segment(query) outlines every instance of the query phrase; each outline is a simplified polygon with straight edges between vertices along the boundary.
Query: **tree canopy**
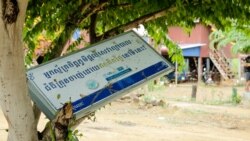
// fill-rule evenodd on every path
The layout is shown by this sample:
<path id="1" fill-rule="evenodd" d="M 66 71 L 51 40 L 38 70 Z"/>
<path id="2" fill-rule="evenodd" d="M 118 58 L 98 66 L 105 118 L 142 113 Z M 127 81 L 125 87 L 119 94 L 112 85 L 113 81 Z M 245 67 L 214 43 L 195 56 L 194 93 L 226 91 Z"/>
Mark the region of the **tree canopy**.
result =
<path id="1" fill-rule="evenodd" d="M 247 28 L 243 25 L 249 25 L 248 17 L 250 17 L 250 1 L 242 0 L 170 0 L 90 0 L 59 0 L 47 0 L 41 1 L 35 0 L 31 0 L 28 5 L 24 34 L 24 40 L 27 44 L 29 48 L 28 55 L 29 59 L 35 48 L 40 35 L 44 36 L 47 40 L 51 40 L 52 42 L 46 55 L 46 59 L 48 60 L 59 56 L 63 49 L 63 47 L 76 29 L 85 30 L 89 33 L 90 39 L 90 43 L 94 43 L 130 29 L 138 27 L 139 24 L 143 24 L 151 37 L 152 37 L 157 44 L 165 44 L 168 48 L 170 55 L 173 55 L 172 60 L 181 60 L 181 50 L 167 38 L 166 33 L 169 26 L 174 25 L 182 26 L 189 29 L 195 25 L 195 19 L 205 24 L 213 24 L 218 28 L 223 30 L 227 27 L 234 25 L 238 28 L 243 29 Z"/>
<path id="2" fill-rule="evenodd" d="M 216 44 L 218 48 L 220 48 L 230 44 L 232 47 L 232 52 L 236 54 L 239 53 L 246 54 L 250 54 L 250 36 L 249 32 L 250 28 L 247 30 L 246 28 L 244 31 L 238 30 L 235 28 L 230 28 L 230 30 L 223 31 L 221 30 L 216 30 L 210 34 L 209 39 L 210 37 L 211 42 L 210 47 L 213 48 Z"/>

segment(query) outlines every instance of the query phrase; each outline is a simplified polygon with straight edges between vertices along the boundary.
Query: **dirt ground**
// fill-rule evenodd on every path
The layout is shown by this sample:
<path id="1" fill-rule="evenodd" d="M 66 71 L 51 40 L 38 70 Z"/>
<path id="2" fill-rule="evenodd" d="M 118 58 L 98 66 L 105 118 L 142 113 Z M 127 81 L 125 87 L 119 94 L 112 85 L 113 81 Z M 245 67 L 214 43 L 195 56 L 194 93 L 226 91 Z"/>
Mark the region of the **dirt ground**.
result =
<path id="1" fill-rule="evenodd" d="M 151 88 L 150 93 L 135 99 L 132 95 L 129 99 L 117 100 L 96 112 L 96 121 L 86 120 L 80 124 L 77 129 L 84 135 L 80 139 L 80 141 L 152 141 L 250 141 L 250 103 L 245 102 L 235 105 L 231 102 L 232 87 L 228 86 L 207 86 L 199 85 L 197 89 L 197 95 L 196 100 L 191 100 L 192 84 L 181 84 L 177 86 L 172 85 L 155 87 Z M 0 115 L 0 141 L 6 140 L 7 133 L 6 132 L 7 124 L 1 112 Z M 156 101 L 162 100 L 163 104 L 156 106 L 152 106 L 152 104 L 144 104 L 151 100 Z M 244 87 L 236 87 L 238 95 L 242 96 L 244 92 Z M 43 116 L 38 129 L 42 129 L 46 121 L 46 120 Z"/>

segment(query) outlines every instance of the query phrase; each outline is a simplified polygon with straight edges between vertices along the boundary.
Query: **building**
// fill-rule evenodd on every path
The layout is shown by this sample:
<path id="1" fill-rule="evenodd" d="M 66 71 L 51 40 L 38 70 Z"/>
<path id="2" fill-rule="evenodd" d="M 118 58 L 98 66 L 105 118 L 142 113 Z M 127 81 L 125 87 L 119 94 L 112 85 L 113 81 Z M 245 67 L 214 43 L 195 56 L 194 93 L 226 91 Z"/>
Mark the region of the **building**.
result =
<path id="1" fill-rule="evenodd" d="M 210 43 L 209 36 L 213 29 L 209 26 L 207 26 L 197 23 L 195 27 L 189 33 L 185 32 L 183 28 L 179 27 L 170 27 L 168 31 L 168 35 L 170 39 L 179 45 L 182 49 L 186 64 L 185 68 L 184 73 L 187 74 L 195 80 L 201 80 L 204 78 L 205 74 L 209 74 L 216 82 L 221 80 L 217 78 L 220 78 L 226 80 L 231 79 L 235 76 L 231 69 L 230 59 L 237 57 L 231 53 L 231 45 L 221 49 L 210 49 Z M 162 55 L 167 56 L 167 50 L 161 50 Z"/>

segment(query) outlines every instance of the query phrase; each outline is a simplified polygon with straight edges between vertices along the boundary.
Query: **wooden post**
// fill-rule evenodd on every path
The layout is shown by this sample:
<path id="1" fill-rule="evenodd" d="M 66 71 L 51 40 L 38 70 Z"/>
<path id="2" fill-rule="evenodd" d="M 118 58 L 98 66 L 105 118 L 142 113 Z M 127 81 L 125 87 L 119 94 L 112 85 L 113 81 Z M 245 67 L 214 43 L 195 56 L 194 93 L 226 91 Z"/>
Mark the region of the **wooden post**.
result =
<path id="1" fill-rule="evenodd" d="M 189 58 L 186 58 L 186 66 L 185 70 L 186 72 L 190 72 L 190 68 L 189 65 L 190 63 Z"/>
<path id="2" fill-rule="evenodd" d="M 196 100 L 197 86 L 198 85 L 192 85 L 192 93 L 191 98 L 194 102 Z"/>
<path id="3" fill-rule="evenodd" d="M 198 69 L 197 67 L 198 71 L 198 83 L 202 82 L 202 58 L 200 57 L 198 57 Z"/>
<path id="4" fill-rule="evenodd" d="M 175 65 L 175 83 L 177 87 L 178 81 L 178 64 L 176 60 Z"/>
<path id="5" fill-rule="evenodd" d="M 242 71 L 241 67 L 242 69 L 241 59 L 238 59 L 238 80 L 241 80 L 241 76 L 242 78 L 241 73 L 242 72 L 241 69 Z"/>
<path id="6" fill-rule="evenodd" d="M 210 72 L 210 59 L 208 58 L 206 58 L 206 68 L 207 72 Z"/>

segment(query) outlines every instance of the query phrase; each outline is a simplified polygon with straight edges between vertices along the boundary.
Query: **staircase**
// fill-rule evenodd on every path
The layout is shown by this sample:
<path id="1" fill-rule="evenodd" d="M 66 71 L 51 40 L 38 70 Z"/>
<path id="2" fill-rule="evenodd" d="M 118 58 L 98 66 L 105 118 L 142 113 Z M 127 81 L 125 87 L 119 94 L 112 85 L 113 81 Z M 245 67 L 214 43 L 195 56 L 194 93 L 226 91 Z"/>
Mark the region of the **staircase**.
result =
<path id="1" fill-rule="evenodd" d="M 214 49 L 215 50 L 210 50 L 209 57 L 210 55 L 210 58 L 220 73 L 224 80 L 232 79 L 234 76 L 233 72 L 231 71 L 230 66 L 229 60 L 225 57 L 224 53 L 218 50 Z"/>

